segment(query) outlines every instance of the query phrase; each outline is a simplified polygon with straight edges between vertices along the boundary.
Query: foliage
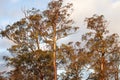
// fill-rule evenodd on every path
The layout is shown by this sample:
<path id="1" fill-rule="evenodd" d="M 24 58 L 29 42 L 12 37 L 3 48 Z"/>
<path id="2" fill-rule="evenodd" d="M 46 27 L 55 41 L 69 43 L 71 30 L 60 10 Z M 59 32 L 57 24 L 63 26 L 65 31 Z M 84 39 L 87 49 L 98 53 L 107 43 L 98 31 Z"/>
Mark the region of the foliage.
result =
<path id="1" fill-rule="evenodd" d="M 103 15 L 100 16 L 96 15 L 92 16 L 94 17 L 88 18 L 86 19 L 87 23 L 87 28 L 93 30 L 93 32 L 85 33 L 87 34 L 83 35 L 83 41 L 86 41 L 86 49 L 88 53 L 88 57 L 89 57 L 91 61 L 90 66 L 91 64 L 91 68 L 93 68 L 95 72 L 95 73 L 98 77 L 99 80 L 105 80 L 112 79 L 119 80 L 117 79 L 116 79 L 116 75 L 119 75 L 115 73 L 118 72 L 118 65 L 120 52 L 119 39 L 118 41 L 119 36 L 116 34 L 114 34 L 108 35 L 108 30 L 106 30 L 107 25 L 106 24 L 106 20 L 105 22 L 104 17 Z"/>
<path id="2" fill-rule="evenodd" d="M 64 43 L 61 47 L 62 49 L 62 54 L 61 54 L 63 58 L 61 62 L 63 63 L 61 64 L 65 64 L 65 74 L 61 74 L 61 76 L 62 80 L 81 80 L 83 75 L 83 70 L 85 66 L 88 66 L 86 65 L 89 61 L 89 58 L 88 60 L 87 55 L 84 48 L 81 48 L 81 43 L 79 42 L 74 42 L 76 43 L 70 42 L 69 43 L 65 45 Z"/>
<path id="3" fill-rule="evenodd" d="M 118 38 L 119 38 L 118 34 L 115 33 L 110 35 L 106 25 L 107 21 L 105 20 L 103 15 L 97 16 L 99 15 L 94 15 L 89 18 L 84 19 L 87 23 L 87 28 L 90 31 L 83 35 L 82 36 L 82 40 L 74 42 L 69 42 L 65 44 L 61 44 L 60 46 L 57 45 L 57 41 L 68 36 L 69 35 L 77 31 L 79 27 L 75 27 L 73 23 L 74 23 L 72 19 L 70 19 L 70 15 L 72 11 L 71 6 L 72 8 L 72 4 L 68 3 L 67 5 L 63 5 L 63 0 L 52 0 L 48 5 L 47 9 L 41 12 L 38 10 L 33 8 L 32 10 L 28 10 L 24 12 L 25 16 L 25 17 L 11 25 L 6 26 L 6 29 L 1 31 L 0 34 L 1 34 L 3 38 L 4 36 L 15 43 L 8 49 L 9 51 L 12 55 L 12 57 L 8 56 L 3 57 L 7 62 L 7 66 L 10 66 L 14 68 L 14 69 L 9 72 L 9 79 L 12 80 L 52 80 L 56 80 L 58 79 L 57 74 L 57 70 L 62 68 L 66 72 L 60 75 L 60 79 L 65 80 L 82 80 L 83 70 L 86 66 L 90 66 L 91 67 L 89 68 L 94 70 L 94 72 L 90 74 L 88 80 L 91 78 L 91 79 L 98 80 L 118 80 L 119 72 L 119 66 L 120 46 Z M 84 43 L 86 45 L 84 45 L 80 43 Z"/>
<path id="4" fill-rule="evenodd" d="M 2 36 L 7 38 L 15 43 L 12 47 L 8 49 L 11 53 L 12 53 L 13 57 L 4 57 L 8 62 L 8 66 L 10 65 L 14 67 L 15 69 L 9 73 L 13 79 L 15 79 L 19 77 L 19 79 L 27 80 L 35 78 L 36 79 L 41 79 L 41 80 L 45 79 L 50 80 L 53 78 L 53 74 L 56 74 L 57 70 L 56 72 L 55 70 L 57 66 L 56 63 L 57 61 L 55 56 L 57 51 L 56 48 L 57 47 L 56 43 L 58 39 L 63 38 L 70 34 L 74 32 L 79 28 L 77 27 L 73 27 L 73 21 L 68 19 L 70 15 L 68 11 L 67 11 L 72 5 L 73 4 L 68 4 L 64 6 L 62 4 L 63 1 L 61 0 L 56 1 L 52 0 L 48 5 L 48 9 L 42 12 L 33 8 L 32 10 L 28 10 L 27 12 L 24 12 L 25 16 L 26 17 L 21 19 L 21 20 L 16 22 L 12 25 L 8 25 L 5 30 L 1 31 Z M 16 73 L 19 73 L 19 75 L 16 75 Z M 52 63 L 54 63 L 54 67 L 53 65 Z M 58 56 L 60 55 L 58 54 L 57 54 Z"/>

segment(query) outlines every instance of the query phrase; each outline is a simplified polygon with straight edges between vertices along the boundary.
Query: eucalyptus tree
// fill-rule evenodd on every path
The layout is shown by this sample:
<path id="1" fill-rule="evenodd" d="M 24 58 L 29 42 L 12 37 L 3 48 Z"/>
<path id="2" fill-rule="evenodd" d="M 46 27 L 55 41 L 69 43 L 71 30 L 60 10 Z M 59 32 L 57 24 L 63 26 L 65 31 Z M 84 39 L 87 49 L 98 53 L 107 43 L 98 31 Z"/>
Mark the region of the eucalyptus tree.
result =
<path id="1" fill-rule="evenodd" d="M 14 44 L 8 50 L 12 53 L 13 57 L 3 57 L 8 61 L 8 65 L 10 65 L 14 67 L 14 68 L 15 69 L 10 72 L 11 76 L 14 80 L 16 80 L 16 75 L 18 79 L 29 80 L 33 79 L 34 80 L 44 80 L 44 79 L 48 80 L 52 80 L 54 76 L 54 80 L 57 80 L 57 67 L 56 63 L 60 62 L 56 59 L 56 53 L 59 57 L 59 54 L 57 54 L 57 40 L 58 40 L 65 37 L 70 34 L 76 31 L 79 28 L 73 26 L 73 22 L 70 18 L 70 12 L 72 12 L 71 6 L 73 5 L 69 3 L 67 5 L 63 5 L 63 1 L 61 0 L 52 0 L 52 1 L 48 3 L 48 9 L 45 10 L 41 12 L 40 11 L 33 8 L 32 10 L 27 10 L 29 11 L 25 12 L 24 11 L 25 17 L 11 25 L 6 26 L 6 29 L 0 32 L 3 37 L 5 37 L 14 42 Z M 15 74 L 18 73 L 19 73 L 19 75 Z"/>
<path id="2" fill-rule="evenodd" d="M 99 15 L 95 15 L 92 17 L 88 18 L 87 17 L 85 21 L 87 22 L 87 29 L 91 30 L 91 31 L 82 36 L 83 42 L 84 40 L 86 44 L 85 45 L 88 57 L 91 61 L 91 63 L 90 64 L 92 69 L 94 69 L 94 74 L 97 79 L 98 80 L 118 80 L 118 74 L 119 66 L 118 68 L 119 63 L 120 49 L 119 38 L 118 34 L 114 33 L 115 34 L 107 34 L 110 32 L 106 29 L 107 27 L 107 23 L 106 23 L 107 21 L 105 20 L 103 15 L 97 16 Z"/>
<path id="3" fill-rule="evenodd" d="M 57 80 L 57 67 L 56 63 L 60 62 L 58 61 L 60 60 L 56 60 L 57 56 L 56 58 L 57 51 L 57 47 L 58 48 L 56 43 L 57 41 L 58 40 L 65 37 L 74 32 L 79 28 L 74 26 L 73 25 L 73 20 L 70 19 L 70 15 L 72 11 L 71 6 L 73 5 L 69 3 L 67 5 L 63 5 L 63 0 L 55 0 L 51 1 L 48 5 L 48 9 L 43 12 L 45 17 L 45 22 L 47 29 L 46 28 L 47 32 L 47 33 L 49 36 L 49 43 L 51 44 L 50 46 L 52 47 L 50 47 L 53 52 L 53 57 L 54 73 L 54 80 Z"/>

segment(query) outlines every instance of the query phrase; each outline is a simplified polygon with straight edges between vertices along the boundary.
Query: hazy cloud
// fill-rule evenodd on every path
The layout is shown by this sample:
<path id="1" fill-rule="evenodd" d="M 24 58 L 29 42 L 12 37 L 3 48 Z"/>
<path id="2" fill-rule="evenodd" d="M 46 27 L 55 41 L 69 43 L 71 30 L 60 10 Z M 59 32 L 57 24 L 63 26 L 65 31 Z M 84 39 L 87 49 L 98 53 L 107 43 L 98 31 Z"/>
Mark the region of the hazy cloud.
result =
<path id="1" fill-rule="evenodd" d="M 78 24 L 81 26 L 85 25 L 84 24 L 83 22 L 86 17 L 91 17 L 93 14 L 104 15 L 106 20 L 108 20 L 109 25 L 107 26 L 109 26 L 109 30 L 112 32 L 116 32 L 120 34 L 120 29 L 119 25 L 120 27 L 120 21 L 119 23 L 120 19 L 120 14 L 119 16 L 120 12 L 120 0 L 113 1 L 111 0 L 71 0 L 71 1 L 73 4 L 74 11 L 72 15 L 72 17 L 77 23 Z"/>
<path id="2" fill-rule="evenodd" d="M 71 41 L 80 40 L 80 36 L 86 32 L 87 32 L 86 27 L 85 29 L 86 25 L 84 21 L 86 17 L 90 17 L 95 14 L 102 15 L 104 15 L 106 20 L 108 21 L 108 29 L 110 32 L 111 33 L 118 33 L 120 36 L 120 0 L 65 0 L 65 3 L 70 2 L 68 3 L 73 3 L 73 8 L 74 10 L 71 16 L 71 17 L 75 22 L 76 25 L 80 27 L 80 30 L 76 33 L 78 34 L 74 34 L 64 39 L 60 39 L 62 40 L 62 42 L 67 43 L 65 42 Z M 59 43 L 59 45 L 61 41 L 58 41 Z"/>

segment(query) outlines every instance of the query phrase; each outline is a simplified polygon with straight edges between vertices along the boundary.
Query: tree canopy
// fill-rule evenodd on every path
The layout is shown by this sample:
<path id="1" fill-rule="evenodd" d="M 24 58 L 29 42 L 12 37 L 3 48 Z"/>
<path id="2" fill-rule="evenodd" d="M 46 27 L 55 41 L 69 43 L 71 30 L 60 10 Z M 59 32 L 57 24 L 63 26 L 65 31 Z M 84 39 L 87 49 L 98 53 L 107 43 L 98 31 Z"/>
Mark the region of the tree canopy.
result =
<path id="1" fill-rule="evenodd" d="M 107 22 L 104 17 L 103 15 L 94 15 L 90 18 L 86 18 L 85 21 L 87 25 L 88 32 L 83 35 L 74 37 L 81 37 L 81 40 L 73 42 L 67 42 L 67 43 L 58 45 L 57 41 L 70 35 L 76 32 L 79 28 L 79 27 L 74 26 L 74 22 L 70 17 L 72 10 L 72 4 L 70 3 L 63 5 L 63 0 L 54 0 L 48 3 L 48 7 L 46 10 L 42 11 L 39 10 L 34 8 L 26 11 L 24 11 L 25 17 L 18 21 L 13 23 L 12 25 L 7 25 L 5 29 L 0 32 L 1 35 L 14 42 L 14 43 L 8 50 L 12 55 L 12 57 L 8 56 L 3 57 L 7 62 L 7 66 L 10 66 L 14 68 L 14 69 L 7 73 L 9 75 L 8 79 L 13 80 L 59 80 L 57 79 L 66 80 L 82 80 L 84 71 L 84 69 L 88 69 L 88 70 L 92 69 L 93 71 L 89 76 L 87 80 L 119 80 L 119 60 L 120 52 L 119 35 L 115 33 L 111 34 L 110 34 L 108 29 L 107 31 Z M 57 74 L 59 69 L 63 69 L 65 72 L 60 75 Z"/>

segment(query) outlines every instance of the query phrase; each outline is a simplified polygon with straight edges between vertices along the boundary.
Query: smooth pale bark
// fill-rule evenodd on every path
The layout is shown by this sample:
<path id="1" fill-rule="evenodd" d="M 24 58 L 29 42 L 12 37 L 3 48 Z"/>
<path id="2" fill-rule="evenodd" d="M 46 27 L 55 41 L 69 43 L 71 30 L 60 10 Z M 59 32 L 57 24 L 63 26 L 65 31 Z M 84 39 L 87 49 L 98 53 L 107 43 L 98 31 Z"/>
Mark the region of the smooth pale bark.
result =
<path id="1" fill-rule="evenodd" d="M 57 71 L 56 58 L 56 19 L 58 19 L 58 10 L 56 10 L 56 14 L 55 19 L 53 25 L 53 32 L 54 30 L 53 35 L 53 60 L 54 72 L 54 80 L 57 80 Z"/>
<path id="2" fill-rule="evenodd" d="M 54 24 L 53 28 L 54 28 L 53 41 L 53 59 L 54 71 L 54 80 L 57 80 L 57 72 L 56 59 L 56 26 Z"/>

